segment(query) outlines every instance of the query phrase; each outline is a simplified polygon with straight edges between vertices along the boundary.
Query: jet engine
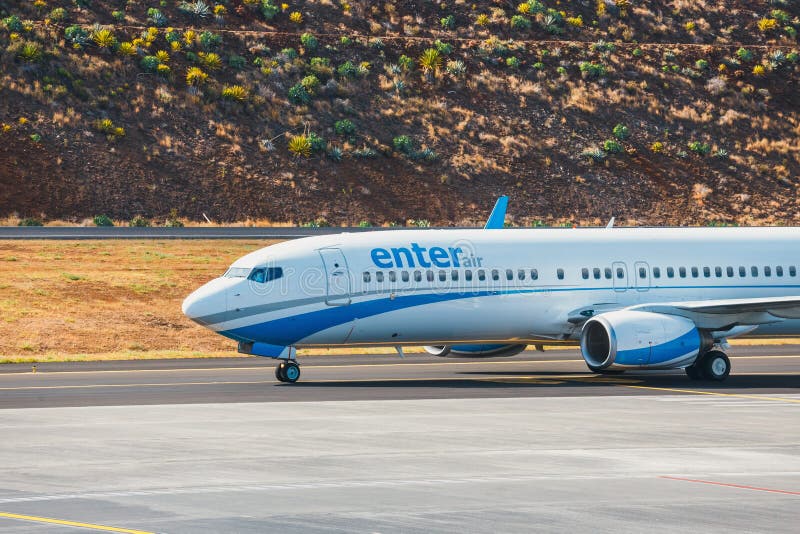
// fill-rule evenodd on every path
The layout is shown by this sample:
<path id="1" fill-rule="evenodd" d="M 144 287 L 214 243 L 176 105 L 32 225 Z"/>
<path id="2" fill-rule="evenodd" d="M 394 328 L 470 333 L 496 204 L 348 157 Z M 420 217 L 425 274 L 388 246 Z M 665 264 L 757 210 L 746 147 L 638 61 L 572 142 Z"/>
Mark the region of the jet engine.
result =
<path id="1" fill-rule="evenodd" d="M 586 321 L 582 330 L 580 342 L 582 356 L 591 370 L 597 372 L 616 369 L 637 368 L 667 369 L 684 367 L 693 363 L 700 352 L 709 349 L 713 343 L 713 339 L 706 333 L 699 331 L 693 321 L 684 317 L 650 312 L 621 310 L 599 314 Z"/>
<path id="2" fill-rule="evenodd" d="M 528 346 L 524 344 L 476 344 L 472 345 L 459 345 L 449 346 L 445 345 L 435 346 L 425 346 L 424 349 L 430 354 L 442 357 L 450 356 L 459 357 L 504 357 L 516 355 L 524 350 Z"/>

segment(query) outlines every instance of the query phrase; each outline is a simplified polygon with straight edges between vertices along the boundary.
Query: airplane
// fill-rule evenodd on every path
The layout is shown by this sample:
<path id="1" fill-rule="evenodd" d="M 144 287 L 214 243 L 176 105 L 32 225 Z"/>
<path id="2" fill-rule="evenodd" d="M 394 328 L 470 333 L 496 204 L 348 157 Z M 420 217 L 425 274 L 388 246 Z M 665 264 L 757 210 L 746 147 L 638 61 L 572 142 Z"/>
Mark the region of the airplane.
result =
<path id="1" fill-rule="evenodd" d="M 275 374 L 280 382 L 295 383 L 300 376 L 297 348 L 394 346 L 402 358 L 404 345 L 423 345 L 430 354 L 484 357 L 511 356 L 532 345 L 563 343 L 578 345 L 588 368 L 595 373 L 617 373 L 635 369 L 683 369 L 690 379 L 724 381 L 731 371 L 727 340 L 742 335 L 800 335 L 800 280 L 798 276 L 800 228 L 613 228 L 613 219 L 606 228 L 527 229 L 503 228 L 508 198 L 501 196 L 483 229 L 378 230 L 309 237 L 268 246 L 236 260 L 224 274 L 200 287 L 184 300 L 181 311 L 192 320 L 238 343 L 238 353 L 279 359 Z"/>

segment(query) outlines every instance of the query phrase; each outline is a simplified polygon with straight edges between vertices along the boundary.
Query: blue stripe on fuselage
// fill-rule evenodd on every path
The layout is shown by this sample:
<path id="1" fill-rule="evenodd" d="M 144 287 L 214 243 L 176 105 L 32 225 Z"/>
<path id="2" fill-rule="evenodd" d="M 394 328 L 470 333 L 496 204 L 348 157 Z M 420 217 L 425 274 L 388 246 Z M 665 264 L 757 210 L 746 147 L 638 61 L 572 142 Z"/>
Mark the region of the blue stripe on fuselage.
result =
<path id="1" fill-rule="evenodd" d="M 513 290 L 511 291 L 476 291 L 440 294 L 430 293 L 418 295 L 397 296 L 393 298 L 382 298 L 340 306 L 331 306 L 327 308 L 219 332 L 225 336 L 238 341 L 265 341 L 272 344 L 289 346 L 317 332 L 358 319 L 369 317 L 412 307 L 467 298 L 524 293 L 531 293 L 535 290 Z"/>

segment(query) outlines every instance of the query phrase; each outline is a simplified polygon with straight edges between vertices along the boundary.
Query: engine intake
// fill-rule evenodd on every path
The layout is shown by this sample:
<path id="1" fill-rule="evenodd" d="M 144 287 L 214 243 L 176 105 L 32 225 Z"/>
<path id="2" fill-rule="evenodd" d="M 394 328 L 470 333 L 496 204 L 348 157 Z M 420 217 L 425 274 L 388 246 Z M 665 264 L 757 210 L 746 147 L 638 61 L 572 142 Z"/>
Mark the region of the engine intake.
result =
<path id="1" fill-rule="evenodd" d="M 684 367 L 693 363 L 700 351 L 709 348 L 713 341 L 697 329 L 693 321 L 684 317 L 649 312 L 631 311 L 624 310 L 600 314 L 586 321 L 582 330 L 580 343 L 582 356 L 591 370 L 598 371 L 606 369 L 643 368 L 654 368 L 666 369 Z"/>

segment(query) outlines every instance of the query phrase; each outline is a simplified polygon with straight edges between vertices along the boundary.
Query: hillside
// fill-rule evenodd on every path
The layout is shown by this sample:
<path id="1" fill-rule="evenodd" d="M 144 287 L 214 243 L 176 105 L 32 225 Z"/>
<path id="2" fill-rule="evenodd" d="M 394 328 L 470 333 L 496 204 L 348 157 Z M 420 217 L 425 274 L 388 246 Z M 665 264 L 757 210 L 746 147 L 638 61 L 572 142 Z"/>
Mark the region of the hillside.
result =
<path id="1" fill-rule="evenodd" d="M 173 210 L 191 220 L 239 221 L 247 219 L 304 224 L 321 218 L 332 224 L 383 224 L 425 220 L 437 225 L 472 224 L 484 218 L 497 194 L 510 194 L 514 224 L 598 223 L 613 215 L 627 224 L 800 224 L 797 190 L 800 161 L 800 62 L 797 55 L 800 3 L 792 1 L 641 1 L 629 0 L 513 2 L 417 1 L 299 1 L 243 0 L 179 2 L 169 0 L 0 1 L 0 217 L 13 215 L 77 221 L 100 213 L 126 220 L 138 215 L 161 220 Z"/>

